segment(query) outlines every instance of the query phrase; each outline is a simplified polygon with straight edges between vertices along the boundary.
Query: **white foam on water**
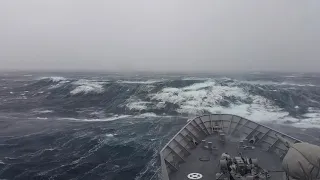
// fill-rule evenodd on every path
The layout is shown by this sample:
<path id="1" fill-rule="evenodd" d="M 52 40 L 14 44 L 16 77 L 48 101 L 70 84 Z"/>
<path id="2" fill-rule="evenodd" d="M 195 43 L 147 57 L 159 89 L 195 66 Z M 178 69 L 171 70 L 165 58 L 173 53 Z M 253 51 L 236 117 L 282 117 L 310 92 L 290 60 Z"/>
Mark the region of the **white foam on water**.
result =
<path id="1" fill-rule="evenodd" d="M 184 81 L 189 81 L 187 80 L 192 81 L 190 80 L 197 81 L 205 81 L 210 80 L 210 78 L 206 78 L 196 77 L 186 77 L 181 79 Z"/>
<path id="2" fill-rule="evenodd" d="M 182 88 L 184 90 L 197 90 L 205 88 L 214 86 L 215 85 L 217 84 L 213 81 L 205 81 L 207 82 L 200 83 L 196 83 L 192 85 Z"/>
<path id="3" fill-rule="evenodd" d="M 300 122 L 293 124 L 297 127 L 314 128 L 320 128 L 320 109 L 312 108 L 314 107 L 309 107 L 308 109 L 308 113 L 305 113 L 303 116 L 306 118 L 300 119 Z"/>
<path id="4" fill-rule="evenodd" d="M 62 81 L 60 81 L 56 84 L 50 86 L 49 89 L 56 89 L 61 87 L 65 84 L 70 82 L 71 81 L 64 80 Z"/>
<path id="5" fill-rule="evenodd" d="M 311 87 L 315 87 L 316 85 L 308 83 L 306 84 L 302 84 L 287 82 L 283 82 L 280 84 L 278 85 L 282 85 L 293 86 L 306 87 L 304 86 Z"/>
<path id="6" fill-rule="evenodd" d="M 63 77 L 57 76 L 53 76 L 51 77 L 43 77 L 39 79 L 42 80 L 49 80 L 53 82 L 55 82 L 66 81 L 67 79 Z"/>
<path id="7" fill-rule="evenodd" d="M 135 116 L 133 117 L 136 118 L 142 118 L 155 117 L 160 117 L 154 113 L 143 113 L 143 114 Z"/>
<path id="8" fill-rule="evenodd" d="M 152 84 L 165 81 L 166 80 L 154 80 L 140 81 L 132 81 L 121 80 L 117 81 L 117 83 L 128 84 Z"/>
<path id="9" fill-rule="evenodd" d="M 320 110 L 314 109 L 312 108 L 309 112 L 303 115 L 305 118 L 300 119 L 300 121 L 296 123 L 295 123 L 292 125 L 299 128 L 303 127 L 304 128 L 320 128 Z"/>
<path id="10" fill-rule="evenodd" d="M 308 83 L 306 84 L 302 84 L 290 82 L 281 82 L 265 81 L 238 81 L 238 83 L 250 84 L 255 85 L 266 85 L 283 86 L 291 86 L 308 87 L 315 87 L 316 85 Z"/>
<path id="11" fill-rule="evenodd" d="M 126 104 L 126 108 L 127 107 L 131 110 L 140 110 L 138 111 L 144 110 L 148 108 L 147 105 L 151 103 L 150 102 L 142 101 L 139 101 L 135 102 L 130 102 Z"/>
<path id="12" fill-rule="evenodd" d="M 52 113 L 55 111 L 51 110 L 36 110 L 33 112 L 40 114 L 45 114 Z"/>
<path id="13" fill-rule="evenodd" d="M 209 107 L 216 106 L 219 102 L 223 100 L 225 96 L 231 97 L 246 98 L 247 96 L 245 92 L 241 88 L 216 85 L 214 82 L 209 81 L 201 83 L 197 83 L 180 89 L 178 88 L 165 88 L 157 94 L 150 95 L 152 99 L 161 101 L 161 103 L 165 102 L 169 102 L 180 106 L 180 112 L 184 110 L 189 110 L 193 108 L 198 109 L 208 108 Z"/>
<path id="14" fill-rule="evenodd" d="M 71 84 L 78 85 L 85 85 L 93 83 L 103 85 L 108 83 L 110 81 L 101 81 L 93 80 L 81 79 L 79 80 L 74 82 Z"/>
<path id="15" fill-rule="evenodd" d="M 54 83 L 58 83 L 56 84 L 52 85 L 48 88 L 51 89 L 55 89 L 60 87 L 66 83 L 71 82 L 66 79 L 66 78 L 58 76 L 53 76 L 51 77 L 42 77 L 37 80 L 48 80 Z"/>
<path id="16" fill-rule="evenodd" d="M 114 134 L 106 134 L 106 137 L 114 137 L 116 135 Z"/>
<path id="17" fill-rule="evenodd" d="M 59 118 L 59 120 L 64 120 L 75 121 L 90 122 L 96 122 L 111 121 L 122 119 L 127 118 L 132 116 L 130 115 L 114 115 L 116 116 L 106 118 L 96 119 L 87 119 L 71 118 Z"/>
<path id="18" fill-rule="evenodd" d="M 318 128 L 320 129 L 319 119 L 310 119 L 306 121 L 304 119 L 303 121 L 292 124 L 292 126 L 299 128 Z"/>
<path id="19" fill-rule="evenodd" d="M 171 118 L 174 116 L 166 115 L 158 115 L 154 113 L 150 112 L 146 113 L 145 113 L 138 115 L 132 117 L 135 118 Z"/>
<path id="20" fill-rule="evenodd" d="M 161 102 L 157 103 L 155 107 L 158 109 L 162 109 L 165 108 L 166 105 L 165 102 Z"/>
<path id="21" fill-rule="evenodd" d="M 169 118 L 173 116 L 160 115 L 162 116 L 157 115 L 154 113 L 142 113 L 144 114 L 134 115 L 115 115 L 111 117 L 106 118 L 102 118 L 96 119 L 97 118 L 90 119 L 72 118 L 59 118 L 58 120 L 74 121 L 85 122 L 105 122 L 118 120 L 128 118 L 134 119 L 149 118 L 156 118 L 154 117 L 161 118 Z"/>
<path id="22" fill-rule="evenodd" d="M 42 120 L 47 120 L 49 118 L 45 117 L 38 117 L 35 119 Z"/>
<path id="23" fill-rule="evenodd" d="M 70 92 L 70 94 L 74 95 L 81 94 L 98 93 L 103 93 L 104 91 L 103 85 L 107 84 L 109 82 L 103 81 L 99 81 L 89 80 L 81 79 L 77 81 L 72 83 L 73 85 L 78 86 Z"/>
<path id="24" fill-rule="evenodd" d="M 176 112 L 183 114 L 192 114 L 196 115 L 201 114 L 205 111 L 212 113 L 222 113 L 233 114 L 237 115 L 256 121 L 275 121 L 279 123 L 296 123 L 300 121 L 296 118 L 290 117 L 288 112 L 282 111 L 284 110 L 277 106 L 271 101 L 261 96 L 255 95 L 250 94 L 243 89 L 239 87 L 233 86 L 222 86 L 215 83 L 211 81 L 205 81 L 207 82 L 198 83 L 182 88 L 175 88 L 169 87 L 165 88 L 156 94 L 151 94 L 151 99 L 160 101 L 160 103 L 167 102 L 175 104 L 179 106 Z M 226 107 L 219 105 L 225 98 L 225 97 L 229 97 L 236 100 L 230 106 Z M 245 100 L 248 99 L 252 99 L 252 104 L 247 104 L 243 103 L 239 100 Z"/>

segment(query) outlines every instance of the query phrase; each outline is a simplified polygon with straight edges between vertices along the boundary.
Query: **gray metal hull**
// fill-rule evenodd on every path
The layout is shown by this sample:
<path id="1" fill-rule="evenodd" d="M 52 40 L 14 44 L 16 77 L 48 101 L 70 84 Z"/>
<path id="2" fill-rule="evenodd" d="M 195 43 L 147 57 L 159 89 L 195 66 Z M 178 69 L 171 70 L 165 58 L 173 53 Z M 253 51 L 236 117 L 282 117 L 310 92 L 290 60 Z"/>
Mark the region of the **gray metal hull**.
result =
<path id="1" fill-rule="evenodd" d="M 215 175 L 219 172 L 219 166 L 220 155 L 225 152 L 227 152 L 233 156 L 237 156 L 240 152 L 247 157 L 254 158 L 258 158 L 262 168 L 272 171 L 281 171 L 281 160 L 288 150 L 288 149 L 283 142 L 279 140 L 277 136 L 281 136 L 287 141 L 293 143 L 302 142 L 297 139 L 252 121 L 235 115 L 227 114 L 213 114 L 211 115 L 205 115 L 197 117 L 187 123 L 164 147 L 160 152 L 162 177 L 163 180 L 177 180 L 188 179 L 187 175 L 191 173 L 200 173 L 203 180 L 210 179 L 215 179 Z M 253 149 L 245 149 L 239 148 L 239 142 L 245 139 L 252 142 Z M 278 172 L 270 173 L 272 179 L 283 179 L 284 173 Z M 209 150 L 203 147 L 204 144 L 203 139 L 207 142 L 212 142 L 214 149 Z M 221 132 L 226 135 L 223 143 L 217 134 L 217 131 Z"/>

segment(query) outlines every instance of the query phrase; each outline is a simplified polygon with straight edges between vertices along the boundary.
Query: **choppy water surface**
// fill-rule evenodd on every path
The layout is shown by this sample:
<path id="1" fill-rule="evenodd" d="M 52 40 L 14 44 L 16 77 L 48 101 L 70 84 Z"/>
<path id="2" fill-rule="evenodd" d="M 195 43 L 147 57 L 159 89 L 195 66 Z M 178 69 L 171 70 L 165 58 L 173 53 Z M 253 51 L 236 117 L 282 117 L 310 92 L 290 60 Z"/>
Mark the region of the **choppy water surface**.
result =
<path id="1" fill-rule="evenodd" d="M 134 179 L 158 179 L 158 153 L 162 146 L 185 124 L 187 119 L 201 113 L 228 113 L 240 115 L 255 121 L 271 125 L 301 139 L 317 143 L 320 134 L 317 129 L 320 125 L 320 75 L 314 74 L 269 74 L 263 73 L 231 75 L 140 75 L 65 73 L 3 73 L 0 78 L 0 179 L 121 179 L 125 180 Z"/>

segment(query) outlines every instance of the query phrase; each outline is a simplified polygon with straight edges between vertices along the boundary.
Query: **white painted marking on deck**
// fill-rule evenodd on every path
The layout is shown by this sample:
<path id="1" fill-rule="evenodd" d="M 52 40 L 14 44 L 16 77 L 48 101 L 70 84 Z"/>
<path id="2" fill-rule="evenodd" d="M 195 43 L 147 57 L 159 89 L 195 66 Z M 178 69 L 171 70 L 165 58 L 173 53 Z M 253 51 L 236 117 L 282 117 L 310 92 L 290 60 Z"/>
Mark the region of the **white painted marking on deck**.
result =
<path id="1" fill-rule="evenodd" d="M 197 180 L 202 178 L 204 176 L 202 174 L 198 173 L 190 173 L 189 175 L 188 173 L 188 177 L 187 175 L 188 179 Z"/>

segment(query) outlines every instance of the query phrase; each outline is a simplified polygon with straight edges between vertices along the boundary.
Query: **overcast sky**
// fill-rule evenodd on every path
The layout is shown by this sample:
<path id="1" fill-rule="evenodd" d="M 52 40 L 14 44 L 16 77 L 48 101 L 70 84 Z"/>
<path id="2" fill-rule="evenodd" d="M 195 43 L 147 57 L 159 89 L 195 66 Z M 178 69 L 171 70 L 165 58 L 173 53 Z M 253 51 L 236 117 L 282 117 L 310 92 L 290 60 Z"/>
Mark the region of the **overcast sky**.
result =
<path id="1" fill-rule="evenodd" d="M 320 71 L 320 0 L 266 0 L 262 1 L 252 0 L 163 0 L 0 0 L 0 69 L 76 70 L 135 71 L 205 71 L 209 72 L 232 71 Z"/>

